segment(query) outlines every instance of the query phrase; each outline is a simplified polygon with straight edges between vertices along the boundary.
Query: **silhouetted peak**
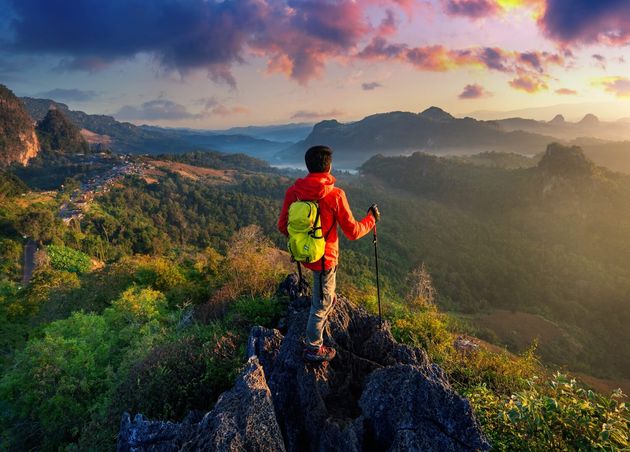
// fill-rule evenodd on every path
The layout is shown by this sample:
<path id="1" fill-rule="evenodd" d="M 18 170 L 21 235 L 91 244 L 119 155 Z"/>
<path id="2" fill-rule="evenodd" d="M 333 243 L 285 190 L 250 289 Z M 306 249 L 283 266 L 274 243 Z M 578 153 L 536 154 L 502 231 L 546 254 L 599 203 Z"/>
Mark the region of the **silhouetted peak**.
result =
<path id="1" fill-rule="evenodd" d="M 437 121 L 446 121 L 454 119 L 452 115 L 438 107 L 432 106 L 419 114 L 421 117 Z"/>
<path id="2" fill-rule="evenodd" d="M 537 166 L 549 175 L 570 176 L 583 176 L 592 174 L 594 166 L 593 162 L 588 159 L 581 148 L 577 146 L 565 146 L 558 143 L 553 143 L 548 145 L 545 153 Z"/>
<path id="3" fill-rule="evenodd" d="M 563 124 L 565 123 L 565 119 L 563 115 L 561 114 L 556 114 L 553 119 L 548 122 L 551 124 Z"/>
<path id="4" fill-rule="evenodd" d="M 579 124 L 586 125 L 594 125 L 599 124 L 600 121 L 599 121 L 598 117 L 593 114 L 590 114 L 590 113 L 585 115 L 581 121 L 579 121 Z"/>

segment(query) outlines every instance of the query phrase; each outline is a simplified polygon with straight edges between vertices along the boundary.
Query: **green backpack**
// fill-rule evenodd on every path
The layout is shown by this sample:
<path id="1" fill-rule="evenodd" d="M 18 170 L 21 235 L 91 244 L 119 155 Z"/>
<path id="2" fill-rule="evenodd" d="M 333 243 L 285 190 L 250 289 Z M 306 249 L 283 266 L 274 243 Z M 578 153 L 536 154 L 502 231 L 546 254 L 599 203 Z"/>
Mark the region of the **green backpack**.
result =
<path id="1" fill-rule="evenodd" d="M 291 255 L 295 261 L 309 263 L 316 262 L 324 256 L 325 248 L 325 239 L 321 225 L 319 206 L 317 202 L 309 201 L 295 201 L 289 206 L 288 223 L 288 231 L 289 235 L 288 248 Z"/>

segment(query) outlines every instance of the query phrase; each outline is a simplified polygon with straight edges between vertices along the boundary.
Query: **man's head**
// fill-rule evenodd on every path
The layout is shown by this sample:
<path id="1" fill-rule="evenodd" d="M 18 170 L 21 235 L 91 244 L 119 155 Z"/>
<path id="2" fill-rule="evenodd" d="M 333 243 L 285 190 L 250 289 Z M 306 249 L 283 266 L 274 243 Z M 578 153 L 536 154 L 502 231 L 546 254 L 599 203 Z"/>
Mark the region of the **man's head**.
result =
<path id="1" fill-rule="evenodd" d="M 305 155 L 305 161 L 307 168 L 310 173 L 315 173 L 330 172 L 332 161 L 332 150 L 329 146 L 317 145 L 308 149 Z"/>

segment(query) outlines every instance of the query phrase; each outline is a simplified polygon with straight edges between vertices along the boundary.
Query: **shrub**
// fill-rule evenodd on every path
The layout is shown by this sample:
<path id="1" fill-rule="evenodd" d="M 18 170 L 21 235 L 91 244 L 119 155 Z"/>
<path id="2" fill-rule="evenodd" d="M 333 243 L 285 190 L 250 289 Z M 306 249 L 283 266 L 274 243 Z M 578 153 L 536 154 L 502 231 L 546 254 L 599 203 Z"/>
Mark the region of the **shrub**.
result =
<path id="1" fill-rule="evenodd" d="M 231 386 L 242 360 L 242 339 L 220 325 L 212 324 L 204 327 L 196 327 L 185 335 L 174 342 L 158 345 L 145 358 L 133 365 L 125 381 L 118 390 L 117 399 L 121 400 L 121 409 L 135 413 L 140 412 L 149 417 L 172 420 L 180 420 L 191 410 L 199 410 L 208 411 L 213 405 L 218 395 Z"/>
<path id="2" fill-rule="evenodd" d="M 162 335 L 160 310 L 164 302 L 164 296 L 159 292 L 149 289 L 131 288 L 100 315 L 78 312 L 65 319 L 53 322 L 43 328 L 42 335 L 31 337 L 24 348 L 16 353 L 14 365 L 6 371 L 0 380 L 0 418 L 9 449 L 21 450 L 41 448 L 43 443 L 50 450 L 57 450 L 77 441 L 82 434 L 91 435 L 84 430 L 89 419 L 103 417 L 104 407 L 110 406 L 110 399 L 117 382 L 125 373 L 130 363 L 144 356 Z M 107 427 L 116 428 L 115 424 Z"/>
<path id="3" fill-rule="evenodd" d="M 619 391 L 614 392 L 609 398 L 580 387 L 575 381 L 557 372 L 548 382 L 542 384 L 535 379 L 528 380 L 528 388 L 505 399 L 496 395 L 484 385 L 477 386 L 466 393 L 474 408 L 479 419 L 495 450 L 520 450 L 527 451 L 550 450 L 623 450 L 628 448 L 628 437 L 630 421 L 630 412 L 625 404 L 620 400 L 625 396 Z"/>
<path id="4" fill-rule="evenodd" d="M 264 236 L 259 226 L 253 225 L 241 229 L 233 235 L 228 245 L 227 255 L 222 264 L 223 283 L 220 289 L 215 292 L 207 304 L 199 312 L 202 318 L 218 317 L 224 314 L 228 303 L 240 297 L 247 297 L 254 298 L 258 297 L 267 298 L 274 294 L 281 277 L 286 275 L 286 262 L 282 255 L 273 245 L 269 239 Z"/>
<path id="5" fill-rule="evenodd" d="M 226 319 L 228 323 L 233 323 L 239 325 L 244 325 L 248 326 L 259 325 L 269 327 L 275 326 L 281 315 L 283 310 L 283 306 L 277 298 L 252 298 L 244 297 L 238 299 L 229 306 Z"/>
<path id="6" fill-rule="evenodd" d="M 47 250 L 50 260 L 51 265 L 54 269 L 77 273 L 84 273 L 90 270 L 91 266 L 91 260 L 89 256 L 82 252 L 62 245 L 48 245 Z"/>
<path id="7" fill-rule="evenodd" d="M 150 257 L 138 257 L 139 263 L 135 279 L 140 284 L 150 286 L 163 292 L 166 292 L 185 283 L 185 278 L 177 263 L 168 260 L 162 257 L 148 258 Z"/>

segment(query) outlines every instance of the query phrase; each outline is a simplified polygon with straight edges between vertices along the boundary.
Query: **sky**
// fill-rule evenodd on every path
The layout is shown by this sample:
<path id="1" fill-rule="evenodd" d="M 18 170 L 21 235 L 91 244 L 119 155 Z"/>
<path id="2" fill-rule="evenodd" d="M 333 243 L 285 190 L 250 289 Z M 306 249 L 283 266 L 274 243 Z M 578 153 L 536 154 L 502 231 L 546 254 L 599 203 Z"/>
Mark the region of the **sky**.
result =
<path id="1" fill-rule="evenodd" d="M 314 123 L 327 118 L 348 122 L 376 113 L 400 110 L 418 112 L 435 105 L 457 116 L 504 117 L 509 112 L 525 110 L 531 118 L 550 120 L 555 109 L 569 120 L 576 120 L 589 111 L 608 121 L 630 116 L 630 0 L 127 0 L 0 0 L 0 81 L 20 96 L 51 98 L 88 113 L 109 114 L 124 122 L 215 130 L 234 126 L 292 123 Z"/>

